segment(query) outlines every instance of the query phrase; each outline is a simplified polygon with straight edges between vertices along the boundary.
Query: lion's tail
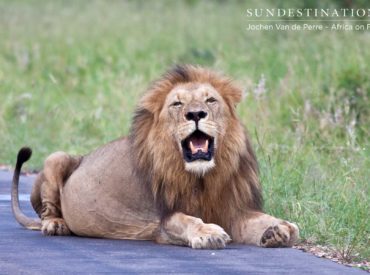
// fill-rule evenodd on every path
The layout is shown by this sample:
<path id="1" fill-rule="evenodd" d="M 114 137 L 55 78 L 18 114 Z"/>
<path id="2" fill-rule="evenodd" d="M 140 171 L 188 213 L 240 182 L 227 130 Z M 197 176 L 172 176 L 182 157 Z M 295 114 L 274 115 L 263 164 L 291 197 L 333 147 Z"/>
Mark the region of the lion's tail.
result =
<path id="1" fill-rule="evenodd" d="M 32 154 L 32 150 L 27 147 L 22 147 L 18 153 L 16 165 L 13 178 L 11 196 L 12 208 L 13 214 L 18 223 L 28 229 L 37 230 L 41 230 L 41 221 L 38 219 L 33 219 L 25 215 L 20 208 L 19 201 L 19 196 L 18 192 L 19 180 L 21 170 L 23 163 L 29 160 Z"/>

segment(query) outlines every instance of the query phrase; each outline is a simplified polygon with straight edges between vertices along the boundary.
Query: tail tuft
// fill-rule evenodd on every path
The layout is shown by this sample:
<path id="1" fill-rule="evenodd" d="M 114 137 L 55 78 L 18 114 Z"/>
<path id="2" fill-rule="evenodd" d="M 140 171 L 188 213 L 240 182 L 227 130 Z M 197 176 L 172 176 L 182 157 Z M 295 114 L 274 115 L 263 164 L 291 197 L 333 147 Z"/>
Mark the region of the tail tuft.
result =
<path id="1" fill-rule="evenodd" d="M 20 169 L 24 162 L 28 161 L 30 158 L 32 154 L 32 152 L 31 148 L 27 147 L 22 147 L 18 153 L 17 159 L 17 163 L 16 165 L 18 169 Z"/>

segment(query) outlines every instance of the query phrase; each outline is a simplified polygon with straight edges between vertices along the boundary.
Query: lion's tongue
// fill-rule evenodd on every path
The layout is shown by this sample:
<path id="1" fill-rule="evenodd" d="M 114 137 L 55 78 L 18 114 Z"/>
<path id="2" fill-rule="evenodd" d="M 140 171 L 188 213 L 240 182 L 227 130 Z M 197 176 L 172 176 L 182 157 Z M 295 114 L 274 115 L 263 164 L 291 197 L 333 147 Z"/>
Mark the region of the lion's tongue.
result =
<path id="1" fill-rule="evenodd" d="M 192 154 L 196 154 L 199 150 L 205 153 L 209 152 L 208 151 L 208 139 L 204 138 L 199 138 L 193 137 L 189 142 L 189 146 L 191 150 Z"/>

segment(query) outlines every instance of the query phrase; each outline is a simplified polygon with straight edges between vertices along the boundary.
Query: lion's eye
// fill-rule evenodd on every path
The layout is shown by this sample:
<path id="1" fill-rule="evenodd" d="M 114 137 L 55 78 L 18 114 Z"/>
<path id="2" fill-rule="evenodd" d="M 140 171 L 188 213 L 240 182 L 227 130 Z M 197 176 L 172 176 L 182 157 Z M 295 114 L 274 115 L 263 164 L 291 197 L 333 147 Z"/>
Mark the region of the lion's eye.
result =
<path id="1" fill-rule="evenodd" d="M 210 103 L 209 104 L 217 102 L 217 100 L 215 98 L 211 97 L 207 99 L 206 102 L 206 103 Z"/>
<path id="2" fill-rule="evenodd" d="M 170 105 L 176 107 L 180 107 L 184 104 L 182 102 L 178 101 L 174 102 Z"/>

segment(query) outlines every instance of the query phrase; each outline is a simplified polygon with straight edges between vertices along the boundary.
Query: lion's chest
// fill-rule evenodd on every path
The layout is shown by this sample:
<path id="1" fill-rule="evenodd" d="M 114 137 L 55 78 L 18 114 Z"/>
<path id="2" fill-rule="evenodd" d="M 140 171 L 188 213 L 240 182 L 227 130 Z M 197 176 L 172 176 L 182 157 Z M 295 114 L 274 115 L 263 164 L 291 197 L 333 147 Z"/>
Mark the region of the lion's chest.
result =
<path id="1" fill-rule="evenodd" d="M 222 223 L 222 212 L 228 212 L 225 208 L 221 211 L 220 206 L 222 205 L 219 199 L 217 199 L 218 195 L 213 190 L 209 190 L 202 184 L 197 184 L 192 187 L 187 193 L 179 197 L 178 206 L 180 206 L 176 210 L 184 213 L 189 215 L 201 218 L 204 222 L 209 223 L 215 223 L 219 224 Z"/>

